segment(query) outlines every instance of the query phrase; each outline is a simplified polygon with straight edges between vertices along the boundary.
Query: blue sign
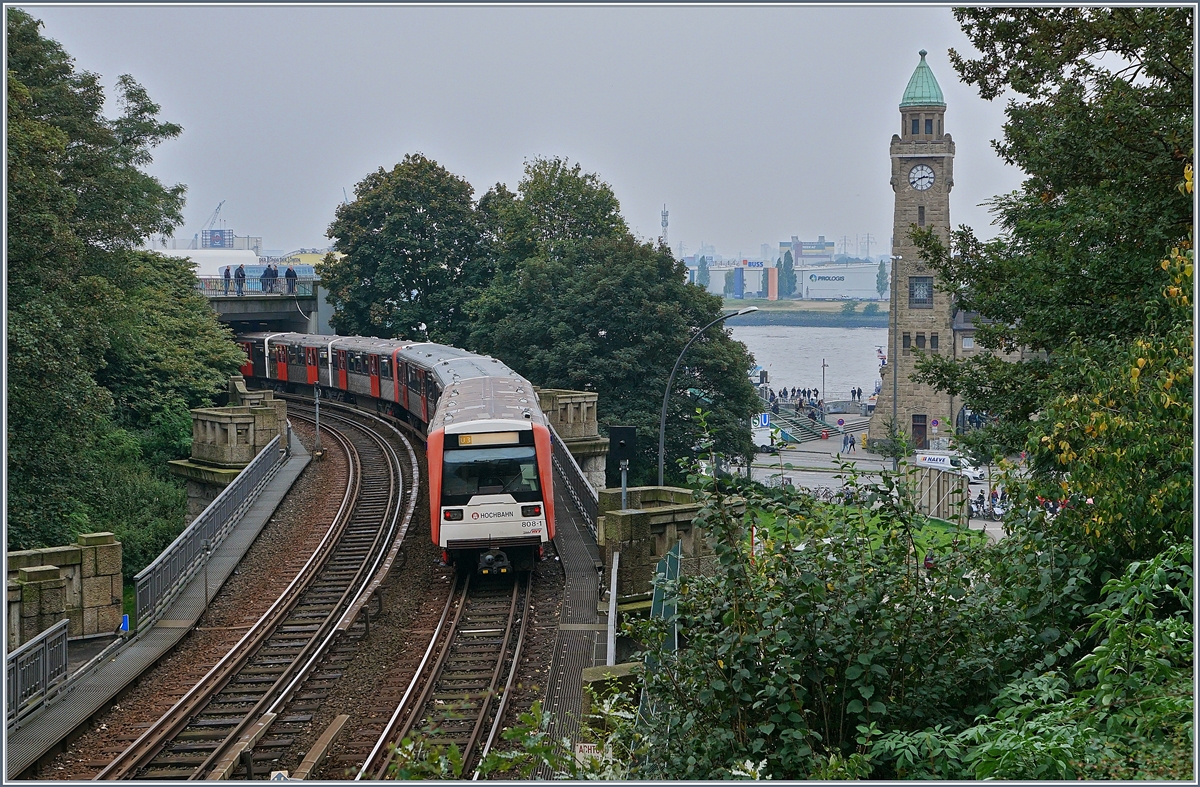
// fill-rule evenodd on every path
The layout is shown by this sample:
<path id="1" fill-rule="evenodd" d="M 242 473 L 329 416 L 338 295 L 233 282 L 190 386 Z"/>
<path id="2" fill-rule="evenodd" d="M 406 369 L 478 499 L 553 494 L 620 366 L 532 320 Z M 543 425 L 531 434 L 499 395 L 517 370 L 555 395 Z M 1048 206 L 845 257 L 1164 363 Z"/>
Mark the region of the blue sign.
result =
<path id="1" fill-rule="evenodd" d="M 758 428 L 770 428 L 770 412 L 759 413 L 758 420 Z"/>
<path id="2" fill-rule="evenodd" d="M 121 621 L 120 631 L 127 632 L 129 631 L 129 614 L 124 614 Z"/>
<path id="3" fill-rule="evenodd" d="M 209 239 L 209 248 L 225 248 L 226 239 L 224 230 L 214 230 L 210 232 Z"/>
<path id="4" fill-rule="evenodd" d="M 843 426 L 846 424 L 845 423 L 844 419 L 839 418 L 837 421 L 837 425 L 839 426 Z"/>

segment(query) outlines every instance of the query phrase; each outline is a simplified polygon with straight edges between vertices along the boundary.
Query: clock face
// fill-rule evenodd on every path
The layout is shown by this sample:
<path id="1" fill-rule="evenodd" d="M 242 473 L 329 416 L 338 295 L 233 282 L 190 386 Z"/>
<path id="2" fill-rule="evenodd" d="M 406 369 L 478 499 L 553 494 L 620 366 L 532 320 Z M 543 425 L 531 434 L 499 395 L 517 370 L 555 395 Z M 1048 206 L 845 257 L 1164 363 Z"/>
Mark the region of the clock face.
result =
<path id="1" fill-rule="evenodd" d="M 923 191 L 929 188 L 933 185 L 935 177 L 932 169 L 928 165 L 920 164 L 915 166 L 910 170 L 909 177 L 909 183 L 914 189 Z"/>

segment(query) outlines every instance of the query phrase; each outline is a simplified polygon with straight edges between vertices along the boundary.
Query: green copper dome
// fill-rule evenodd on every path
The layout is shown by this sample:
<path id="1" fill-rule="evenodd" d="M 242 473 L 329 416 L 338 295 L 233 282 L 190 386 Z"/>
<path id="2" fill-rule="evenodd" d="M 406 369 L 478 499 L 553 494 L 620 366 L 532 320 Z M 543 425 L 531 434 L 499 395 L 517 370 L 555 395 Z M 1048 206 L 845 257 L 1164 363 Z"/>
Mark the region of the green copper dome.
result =
<path id="1" fill-rule="evenodd" d="M 921 59 L 909 81 L 900 104 L 900 108 L 915 106 L 946 106 L 942 92 L 931 70 L 925 60 L 926 50 L 920 50 Z"/>

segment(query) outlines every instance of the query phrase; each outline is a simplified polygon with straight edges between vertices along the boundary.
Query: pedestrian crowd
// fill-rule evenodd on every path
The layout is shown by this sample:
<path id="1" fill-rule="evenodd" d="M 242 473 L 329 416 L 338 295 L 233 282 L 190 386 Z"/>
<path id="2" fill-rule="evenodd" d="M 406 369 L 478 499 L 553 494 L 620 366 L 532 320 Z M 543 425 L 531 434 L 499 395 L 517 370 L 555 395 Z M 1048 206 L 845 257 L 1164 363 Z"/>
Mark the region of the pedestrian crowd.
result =
<path id="1" fill-rule="evenodd" d="M 232 281 L 237 296 L 243 296 L 245 283 L 247 278 L 244 265 L 240 264 L 235 271 L 231 270 L 232 266 L 226 266 L 223 272 L 224 286 L 224 295 L 229 296 L 230 285 Z M 279 273 L 277 264 L 267 264 L 259 277 L 261 292 L 265 294 L 272 294 L 280 292 L 278 283 Z M 288 266 L 284 276 L 286 283 L 286 292 L 290 295 L 295 294 L 298 275 L 292 266 Z"/>

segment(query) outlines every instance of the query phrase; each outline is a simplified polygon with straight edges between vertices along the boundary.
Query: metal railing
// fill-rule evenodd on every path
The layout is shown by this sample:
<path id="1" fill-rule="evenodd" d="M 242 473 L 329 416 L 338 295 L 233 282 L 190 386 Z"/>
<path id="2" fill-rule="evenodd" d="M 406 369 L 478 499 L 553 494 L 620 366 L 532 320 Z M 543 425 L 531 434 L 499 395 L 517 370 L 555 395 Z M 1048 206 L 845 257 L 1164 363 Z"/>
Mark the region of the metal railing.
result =
<path id="1" fill-rule="evenodd" d="M 598 493 L 589 482 L 573 456 L 551 425 L 550 428 L 553 461 L 561 476 L 566 482 L 567 490 L 595 538 L 597 532 L 598 508 Z"/>
<path id="2" fill-rule="evenodd" d="M 314 293 L 314 287 L 319 283 L 319 279 L 312 277 L 295 278 L 294 292 L 289 290 L 288 280 L 282 276 L 265 283 L 256 277 L 244 280 L 242 290 L 243 294 L 256 296 L 311 297 Z M 237 297 L 236 280 L 230 279 L 227 287 L 224 277 L 199 277 L 200 288 L 207 297 L 222 296 Z"/>
<path id="3" fill-rule="evenodd" d="M 50 692 L 66 679 L 68 666 L 67 655 L 67 643 L 69 620 L 63 619 L 11 653 L 6 660 L 6 674 L 7 697 L 6 707 L 7 727 L 12 728 L 20 719 L 43 705 Z"/>
<path id="4" fill-rule="evenodd" d="M 207 561 L 207 557 L 225 537 L 254 499 L 254 490 L 268 479 L 284 460 L 280 437 L 276 436 L 163 552 L 148 566 L 136 575 L 137 629 L 141 631 L 153 623 L 191 578 Z"/>

